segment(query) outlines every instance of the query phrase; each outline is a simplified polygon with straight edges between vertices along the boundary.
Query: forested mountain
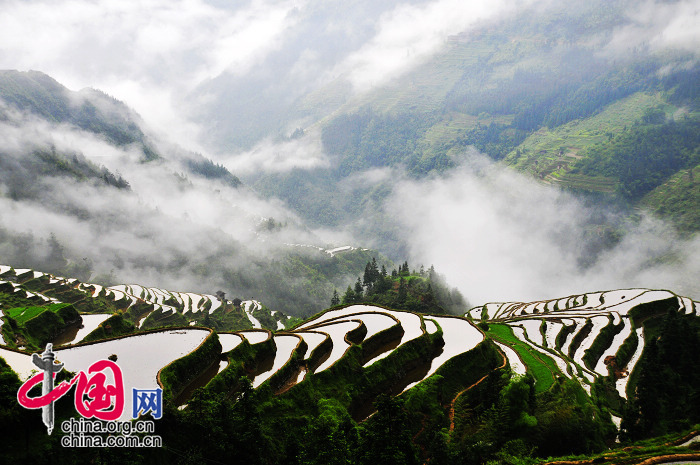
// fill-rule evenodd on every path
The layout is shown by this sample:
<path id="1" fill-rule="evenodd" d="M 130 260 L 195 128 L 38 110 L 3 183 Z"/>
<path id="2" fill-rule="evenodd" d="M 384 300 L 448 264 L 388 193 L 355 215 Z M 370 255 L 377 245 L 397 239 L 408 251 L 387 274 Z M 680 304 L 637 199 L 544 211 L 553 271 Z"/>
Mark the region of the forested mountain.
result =
<path id="1" fill-rule="evenodd" d="M 693 53 L 678 50 L 666 54 L 643 42 L 622 53 L 599 46 L 628 25 L 626 2 L 590 2 L 572 9 L 569 5 L 525 8 L 517 17 L 488 21 L 476 28 L 450 37 L 441 52 L 398 78 L 345 100 L 330 97 L 340 90 L 333 84 L 299 99 L 299 112 L 309 111 L 322 93 L 327 101 L 344 101 L 334 112 L 324 114 L 319 123 L 323 149 L 330 159 L 330 167 L 255 177 L 257 190 L 283 198 L 309 222 L 332 225 L 375 213 L 378 195 L 388 196 L 394 184 L 388 182 L 353 191 L 351 197 L 330 187 L 349 177 L 380 168 L 399 167 L 412 177 L 420 178 L 451 170 L 463 162 L 468 148 L 473 146 L 493 159 L 550 183 L 583 195 L 603 195 L 602 203 L 614 203 L 630 210 L 642 204 L 688 233 L 697 230 L 697 197 L 692 185 L 682 212 L 661 207 L 673 189 L 672 175 L 685 172 L 692 182 L 692 170 L 698 166 L 697 115 L 698 108 L 697 82 L 700 72 Z M 644 196 L 658 187 L 654 202 Z M 300 199 L 296 186 L 310 193 Z M 327 215 L 328 205 L 333 205 L 334 215 Z M 391 232 L 391 225 L 384 224 L 384 231 Z M 384 218 L 373 216 L 382 225 Z"/>

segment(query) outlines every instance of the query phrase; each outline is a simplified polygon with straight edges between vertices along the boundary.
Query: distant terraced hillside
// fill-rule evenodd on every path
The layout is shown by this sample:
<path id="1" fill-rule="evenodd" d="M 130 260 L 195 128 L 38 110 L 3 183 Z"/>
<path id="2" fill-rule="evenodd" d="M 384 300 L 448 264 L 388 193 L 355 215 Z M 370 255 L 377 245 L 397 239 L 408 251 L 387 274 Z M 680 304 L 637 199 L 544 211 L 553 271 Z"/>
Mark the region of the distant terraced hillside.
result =
<path id="1" fill-rule="evenodd" d="M 690 298 L 678 296 L 668 291 L 641 289 L 626 289 L 585 294 L 552 300 L 527 303 L 515 302 L 486 304 L 472 309 L 466 315 L 471 318 L 487 322 L 490 332 L 497 341 L 513 346 L 518 354 L 518 359 L 513 358 L 514 352 L 510 353 L 510 364 L 522 366 L 521 358 L 538 359 L 534 363 L 547 366 L 545 375 L 537 378 L 541 386 L 551 386 L 553 377 L 564 376 L 577 379 L 588 392 L 597 378 L 607 376 L 612 372 L 616 379 L 616 388 L 622 398 L 627 398 L 628 373 L 632 372 L 644 348 L 644 329 L 642 324 L 645 318 L 674 310 L 682 314 L 700 316 L 700 306 Z M 551 365 L 552 360 L 556 368 Z"/>
<path id="2" fill-rule="evenodd" d="M 237 298 L 233 301 L 213 295 L 183 292 L 172 292 L 164 289 L 144 287 L 139 285 L 119 285 L 107 287 L 96 284 L 83 283 L 74 278 L 65 278 L 29 269 L 16 269 L 2 264 L 0 268 L 0 316 L 4 316 L 3 310 L 27 308 L 43 308 L 49 305 L 68 304 L 83 314 L 83 329 L 74 333 L 71 339 L 55 333 L 60 343 L 76 343 L 90 334 L 83 330 L 88 326 L 94 330 L 108 317 L 114 313 L 138 330 L 167 326 L 195 325 L 200 324 L 220 330 L 230 330 L 250 328 L 267 328 L 279 331 L 294 320 L 278 311 L 270 311 L 259 302 L 253 300 L 241 301 Z M 3 327 L 0 324 L 0 342 L 14 348 L 25 346 L 33 348 L 31 334 L 13 330 L 13 325 Z M 58 328 L 67 333 L 73 328 Z M 92 326 L 85 321 L 95 322 Z"/>

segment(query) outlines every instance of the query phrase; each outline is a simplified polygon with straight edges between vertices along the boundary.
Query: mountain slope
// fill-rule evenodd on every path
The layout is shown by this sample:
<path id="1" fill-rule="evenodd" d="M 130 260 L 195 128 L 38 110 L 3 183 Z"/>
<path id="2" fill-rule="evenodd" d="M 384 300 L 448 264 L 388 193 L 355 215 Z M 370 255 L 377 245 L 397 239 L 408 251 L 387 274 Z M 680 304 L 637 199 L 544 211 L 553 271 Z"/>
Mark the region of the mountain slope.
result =
<path id="1" fill-rule="evenodd" d="M 4 71 L 0 73 L 0 140 L 4 141 L 0 150 L 0 258 L 21 268 L 34 268 L 108 285 L 123 282 L 150 282 L 153 287 L 179 280 L 204 294 L 222 289 L 250 300 L 264 294 L 268 305 L 284 312 L 309 315 L 323 308 L 336 288 L 344 287 L 376 253 L 356 248 L 336 255 L 323 252 L 335 247 L 306 227 L 278 202 L 262 200 L 223 165 L 152 136 L 137 115 L 122 103 L 95 90 L 71 91 L 41 72 Z M 297 248 L 289 243 L 310 244 L 314 248 Z"/>
<path id="2" fill-rule="evenodd" d="M 555 5 L 527 7 L 516 16 L 481 23 L 466 32 L 449 37 L 438 53 L 393 79 L 349 94 L 342 77 L 297 100 L 296 122 L 312 114 L 315 119 L 305 127 L 306 139 L 315 141 L 317 127 L 321 129 L 321 142 L 330 167 L 252 176 L 255 188 L 265 195 L 281 197 L 309 223 L 330 226 L 346 224 L 365 234 L 355 220 L 377 214 L 376 194 L 391 192 L 392 183 L 386 181 L 350 191 L 336 186 L 387 168 L 418 178 L 443 175 L 470 158 L 469 147 L 474 147 L 501 163 L 562 188 L 591 198 L 601 204 L 618 203 L 628 212 L 642 206 L 641 196 L 697 162 L 664 163 L 664 176 L 654 174 L 659 170 L 632 170 L 622 153 L 636 154 L 641 146 L 678 146 L 692 158 L 699 145 L 692 137 L 674 135 L 673 125 L 696 125 L 698 104 L 694 83 L 699 73 L 694 55 L 682 50 L 659 50 L 642 46 L 623 54 L 611 50 L 610 41 L 630 24 L 627 2 L 593 2 L 585 6 Z M 584 170 L 599 153 L 606 153 L 613 163 L 622 163 L 624 169 L 614 172 L 601 166 Z M 666 216 L 685 231 L 696 231 L 699 224 L 675 215 Z M 396 236 L 386 231 L 380 247 L 395 248 Z M 622 140 L 638 139 L 639 145 L 616 151 Z M 654 136 L 648 127 L 664 123 L 662 140 Z M 638 193 L 633 182 L 648 186 Z M 328 101 L 343 102 L 331 110 Z M 696 209 L 688 202 L 689 219 Z M 650 156 L 640 154 L 646 167 Z M 381 225 L 386 219 L 374 217 L 373 221 Z"/>
<path id="3" fill-rule="evenodd" d="M 0 98 L 7 104 L 21 111 L 30 113 L 51 122 L 71 124 L 81 129 L 100 135 L 116 145 L 123 146 L 136 143 L 142 151 L 144 160 L 158 159 L 158 155 L 141 128 L 142 122 L 138 116 L 124 104 L 97 90 L 87 89 L 77 93 L 72 92 L 46 74 L 36 71 L 23 72 L 4 70 L 0 72 Z"/>

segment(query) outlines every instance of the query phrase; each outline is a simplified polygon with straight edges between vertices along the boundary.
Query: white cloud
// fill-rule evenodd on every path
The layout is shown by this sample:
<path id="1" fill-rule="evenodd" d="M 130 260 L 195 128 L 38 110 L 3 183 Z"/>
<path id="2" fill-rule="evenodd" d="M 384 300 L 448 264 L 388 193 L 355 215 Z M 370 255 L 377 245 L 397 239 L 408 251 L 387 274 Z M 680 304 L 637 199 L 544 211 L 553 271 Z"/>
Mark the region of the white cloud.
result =
<path id="1" fill-rule="evenodd" d="M 360 49 L 352 54 L 336 69 L 335 74 L 348 74 L 351 81 L 357 89 L 364 90 L 376 85 L 380 85 L 389 79 L 404 72 L 439 51 L 443 46 L 448 36 L 464 31 L 477 22 L 507 11 L 513 11 L 524 2 L 507 2 L 499 0 L 477 0 L 466 2 L 459 0 L 436 0 L 426 5 L 418 6 L 399 4 L 395 9 L 381 16 L 376 35 Z"/>
<path id="2" fill-rule="evenodd" d="M 282 142 L 262 141 L 251 150 L 227 157 L 224 162 L 229 170 L 242 176 L 253 175 L 261 172 L 270 173 L 284 172 L 299 168 L 303 169 L 324 168 L 330 166 L 330 162 L 327 156 L 323 151 L 318 131 L 313 131 L 300 138 Z"/>
<path id="3" fill-rule="evenodd" d="M 141 155 L 137 150 L 117 148 L 91 133 L 63 125 L 55 125 L 10 111 L 11 121 L 0 123 L 0 141 L 3 165 L 16 171 L 8 173 L 0 172 L 2 182 L 17 181 L 22 177 L 31 182 L 17 199 L 0 196 L 0 258 L 9 264 L 21 254 L 34 256 L 33 261 L 39 267 L 45 252 L 38 243 L 53 233 L 72 258 L 89 256 L 95 274 L 107 274 L 113 269 L 118 280 L 172 288 L 211 292 L 211 286 L 226 284 L 220 271 L 222 261 L 228 269 L 241 270 L 252 275 L 256 271 L 247 269 L 253 257 L 259 261 L 273 253 L 284 242 L 319 242 L 318 237 L 297 227 L 298 219 L 277 200 L 265 201 L 244 187 L 235 189 L 218 182 L 183 173 L 178 153 L 167 153 L 168 159 L 144 164 L 139 162 Z M 92 179 L 77 181 L 71 176 L 43 176 L 36 180 L 31 170 L 20 169 L 30 163 L 33 149 L 54 148 L 58 156 L 78 154 L 123 176 L 130 184 L 130 191 L 106 186 Z M 263 218 L 272 218 L 287 225 L 282 230 L 269 232 L 263 240 L 256 231 Z M 31 234 L 38 249 L 16 250 L 6 233 L 16 236 Z M 193 274 L 189 267 L 207 262 L 209 256 L 220 262 L 208 268 L 209 277 Z"/>
<path id="4" fill-rule="evenodd" d="M 594 215 L 606 214 L 584 206 L 571 196 L 478 158 L 442 179 L 426 181 L 403 181 L 398 186 L 384 208 L 400 224 L 401 238 L 408 243 L 413 263 L 432 264 L 474 304 L 508 300 L 526 301 L 564 296 L 584 292 L 629 287 L 667 288 L 696 298 L 700 297 L 700 289 L 694 279 L 700 272 L 700 240 L 680 241 L 659 221 L 645 216 L 639 225 L 631 226 L 621 243 L 594 260 L 589 267 L 580 267 L 580 259 L 586 259 L 591 239 L 587 221 Z"/>
<path id="5" fill-rule="evenodd" d="M 3 2 L 3 13 L 0 17 L 0 69 L 42 70 L 73 90 L 85 87 L 99 88 L 136 109 L 156 129 L 170 135 L 176 141 L 188 147 L 199 134 L 199 129 L 187 121 L 187 109 L 183 107 L 182 97 L 202 82 L 226 71 L 244 73 L 278 47 L 282 36 L 293 19 L 288 13 L 294 6 L 294 2 L 254 1 L 244 7 L 215 7 L 202 0 L 91 1 L 85 0 L 11 0 Z"/>
<path id="6" fill-rule="evenodd" d="M 613 37 L 604 49 L 607 53 L 622 54 L 639 47 L 647 47 L 655 51 L 672 49 L 695 53 L 700 49 L 700 0 L 682 0 L 671 2 L 664 2 L 656 0 L 647 0 L 643 2 L 631 2 L 632 6 L 627 13 L 628 23 L 614 31 Z"/>

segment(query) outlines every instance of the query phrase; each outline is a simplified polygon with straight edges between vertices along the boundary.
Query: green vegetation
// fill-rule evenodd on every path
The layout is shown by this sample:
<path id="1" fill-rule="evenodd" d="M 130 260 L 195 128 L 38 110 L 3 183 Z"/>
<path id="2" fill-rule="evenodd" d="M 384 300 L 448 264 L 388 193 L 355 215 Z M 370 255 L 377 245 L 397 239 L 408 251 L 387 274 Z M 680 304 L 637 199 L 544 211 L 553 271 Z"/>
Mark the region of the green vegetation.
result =
<path id="1" fill-rule="evenodd" d="M 99 91 L 91 89 L 76 93 L 71 92 L 46 74 L 36 71 L 22 72 L 5 70 L 0 73 L 0 98 L 19 109 L 27 111 L 43 117 L 47 120 L 58 123 L 70 123 L 82 129 L 103 136 L 116 145 L 123 146 L 136 143 L 142 148 L 144 160 L 152 160 L 159 157 L 136 122 L 130 110 L 122 103 Z"/>
<path id="2" fill-rule="evenodd" d="M 460 398 L 459 409 L 455 416 L 456 423 L 451 442 L 446 450 L 453 460 L 446 463 L 535 463 L 534 457 L 544 457 L 572 451 L 589 452 L 604 449 L 606 443 L 614 434 L 614 427 L 607 416 L 596 406 L 575 381 L 560 378 L 545 392 L 535 395 L 534 380 L 530 377 L 511 379 L 507 373 L 500 379 L 496 377 L 469 391 Z"/>
<path id="3" fill-rule="evenodd" d="M 623 417 L 622 429 L 623 437 L 634 440 L 685 430 L 700 421 L 700 376 L 697 367 L 700 362 L 700 323 L 695 316 L 680 315 L 676 309 L 670 309 L 664 316 L 649 319 L 644 322 L 646 344 L 636 372 L 634 388 L 627 391 L 635 394 L 626 405 Z"/>
<path id="4" fill-rule="evenodd" d="M 219 341 L 218 335 L 214 332 L 204 340 L 199 347 L 185 356 L 174 361 L 160 371 L 159 375 L 159 379 L 164 391 L 163 395 L 164 401 L 168 401 L 174 398 L 203 372 L 219 359 L 221 352 L 221 345 Z"/>
<path id="5" fill-rule="evenodd" d="M 186 161 L 187 165 L 191 172 L 201 175 L 209 179 L 217 179 L 232 187 L 236 188 L 241 185 L 240 179 L 231 173 L 222 165 L 216 164 L 210 160 L 203 157 L 200 159 L 191 159 Z"/>
<path id="6" fill-rule="evenodd" d="M 613 376 L 597 378 L 589 396 L 577 381 L 562 376 L 552 358 L 516 338 L 510 325 L 485 321 L 486 339 L 473 349 L 450 359 L 432 376 L 402 394 L 406 385 L 423 377 L 443 347 L 442 330 L 417 337 L 392 350 L 389 355 L 366 368 L 362 365 L 382 348 L 401 338 L 404 330 L 398 324 L 365 340 L 366 329 L 364 325 L 346 335 L 352 344 L 343 357 L 322 373 L 312 373 L 332 347 L 326 341 L 306 360 L 308 346 L 302 341 L 285 365 L 255 391 L 250 381 L 271 367 L 277 351 L 274 338 L 253 345 L 244 340 L 226 355 L 229 365 L 204 385 L 204 372 L 219 364 L 221 349 L 216 333 L 206 339 L 195 351 L 163 368 L 159 375 L 165 391 L 166 411 L 156 426 L 166 445 L 162 450 L 104 451 L 103 460 L 168 462 L 213 461 L 225 463 L 372 463 L 381 458 L 383 463 L 506 464 L 536 464 L 545 457 L 572 454 L 597 454 L 611 446 L 616 433 L 608 412 L 623 414 L 623 439 L 627 441 L 685 430 L 697 422 L 700 414 L 694 406 L 699 383 L 695 369 L 700 348 L 700 319 L 680 314 L 676 297 L 635 306 L 630 315 L 634 324 L 644 324 L 647 347 L 631 379 L 629 392 L 636 393 L 628 402 L 617 396 Z M 590 368 L 621 327 L 609 321 L 586 353 L 586 363 Z M 529 372 L 524 376 L 512 376 L 493 340 L 509 345 L 519 353 Z M 135 331 L 125 319 L 126 314 L 118 312 L 88 338 L 114 337 L 117 333 Z M 655 453 L 677 453 L 683 449 L 655 444 L 633 450 L 607 452 L 618 457 L 647 457 Z M 28 324 L 48 309 L 19 308 L 7 312 L 8 318 Z M 366 265 L 367 279 L 359 279 L 362 295 L 382 284 L 372 277 L 376 270 L 371 260 Z M 93 460 L 97 450 L 84 449 L 67 452 L 68 464 Z M 430 279 L 410 272 L 406 262 L 386 278 L 395 280 Z M 617 353 L 618 363 L 632 355 L 636 339 L 630 337 Z M 234 313 L 235 304 L 210 314 L 210 323 L 223 323 L 220 317 Z M 71 404 L 57 403 L 57 420 L 76 414 Z M 56 451 L 61 445 L 52 438 L 41 441 L 40 450 Z M 25 425 L 28 436 L 44 431 L 39 420 Z M 0 416 L 5 415 L 37 419 L 0 405 Z M 0 377 L 16 392 L 16 384 L 6 376 L 0 361 Z M 23 433 L 12 431 L 6 437 L 17 438 Z M 300 373 L 306 374 L 303 382 L 294 384 Z M 70 306 L 54 306 L 57 312 Z M 10 396 L 0 388 L 0 396 Z M 186 402 L 185 409 L 174 408 Z"/>
<path id="7" fill-rule="evenodd" d="M 107 339 L 134 333 L 136 329 L 134 325 L 127 321 L 121 313 L 116 313 L 98 325 L 98 327 L 87 335 L 83 340 L 83 342 L 97 341 L 98 340 Z"/>
<path id="8" fill-rule="evenodd" d="M 519 339 L 514 335 L 511 327 L 504 324 L 500 324 L 490 323 L 487 335 L 498 341 L 507 345 L 516 351 L 527 368 L 534 378 L 535 382 L 534 387 L 536 392 L 540 393 L 550 389 L 557 377 L 562 376 L 555 362 L 549 357 L 537 351 L 533 348 Z"/>
<path id="9" fill-rule="evenodd" d="M 589 348 L 584 353 L 582 358 L 586 367 L 592 370 L 594 369 L 600 358 L 607 348 L 610 347 L 614 337 L 624 329 L 624 324 L 622 321 L 617 325 L 613 325 L 613 318 L 609 317 L 610 321 L 598 334 Z"/>
<path id="10" fill-rule="evenodd" d="M 682 433 L 672 433 L 645 440 L 641 440 L 630 443 L 625 447 L 620 447 L 593 454 L 579 455 L 570 455 L 555 457 L 551 457 L 545 462 L 539 460 L 528 462 L 533 464 L 555 462 L 569 461 L 573 462 L 585 460 L 589 463 L 608 463 L 616 465 L 638 464 L 648 459 L 664 456 L 671 456 L 663 462 L 685 462 L 691 463 L 698 460 L 699 455 L 697 447 L 680 447 L 683 437 L 692 432 L 700 429 L 700 425 L 696 425 L 692 428 L 686 430 Z M 695 454 L 691 459 L 690 454 Z"/>
<path id="11" fill-rule="evenodd" d="M 3 338 L 13 347 L 24 346 L 29 350 L 37 350 L 42 348 L 67 328 L 81 323 L 81 316 L 71 304 L 50 304 L 42 307 L 25 307 L 11 308 L 5 311 L 5 318 L 8 324 L 3 326 Z"/>
<path id="12" fill-rule="evenodd" d="M 384 265 L 379 269 L 377 262 L 375 257 L 365 265 L 365 271 L 362 277 L 358 277 L 354 287 L 348 286 L 341 299 L 336 290 L 331 300 L 331 306 L 342 304 L 370 303 L 391 308 L 415 312 L 439 314 L 451 313 L 456 314 L 463 313 L 466 304 L 461 294 L 456 288 L 451 290 L 447 286 L 445 279 L 435 271 L 433 265 L 426 271 L 423 266 L 418 272 L 409 270 L 409 264 L 405 262 L 389 274 Z"/>
<path id="13" fill-rule="evenodd" d="M 576 173 L 602 175 L 616 178 L 619 182 L 618 189 L 621 195 L 633 199 L 639 199 L 666 181 L 670 176 L 679 171 L 694 167 L 700 162 L 700 122 L 691 121 L 671 122 L 664 122 L 665 115 L 661 112 L 661 124 L 658 123 L 653 109 L 644 115 L 649 123 L 633 127 L 610 140 L 609 144 L 592 147 L 583 159 L 579 161 L 572 171 Z"/>
<path id="14" fill-rule="evenodd" d="M 694 178 L 700 174 L 699 165 L 695 165 L 679 171 L 646 195 L 642 200 L 641 204 L 661 217 L 670 220 L 681 232 L 690 233 L 697 230 L 700 220 L 700 183 Z"/>

